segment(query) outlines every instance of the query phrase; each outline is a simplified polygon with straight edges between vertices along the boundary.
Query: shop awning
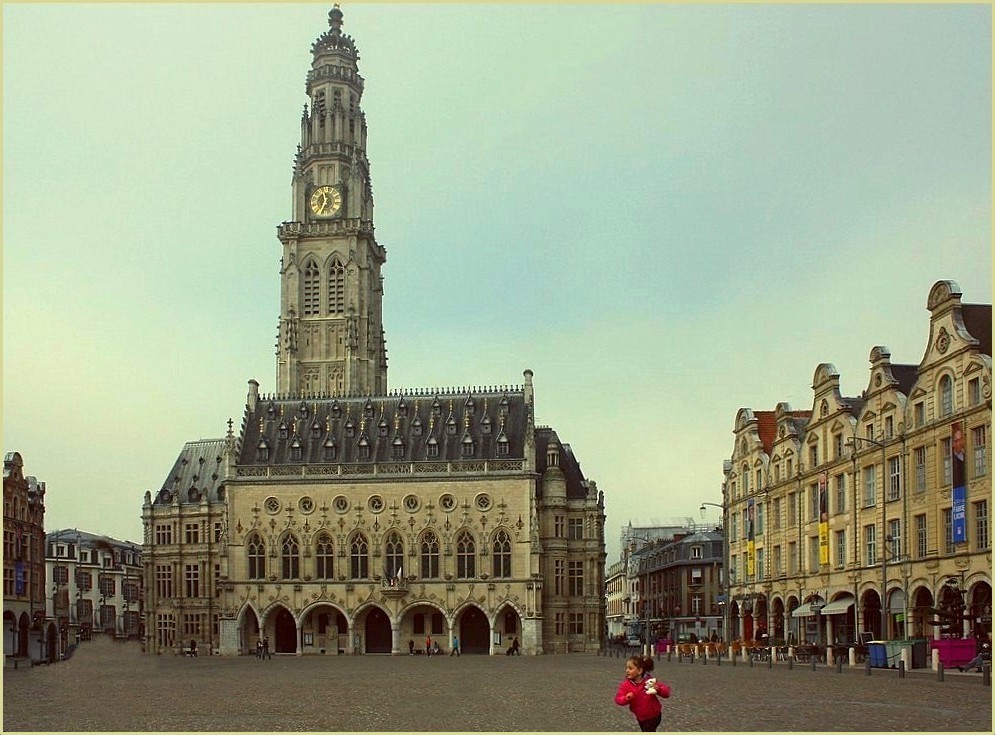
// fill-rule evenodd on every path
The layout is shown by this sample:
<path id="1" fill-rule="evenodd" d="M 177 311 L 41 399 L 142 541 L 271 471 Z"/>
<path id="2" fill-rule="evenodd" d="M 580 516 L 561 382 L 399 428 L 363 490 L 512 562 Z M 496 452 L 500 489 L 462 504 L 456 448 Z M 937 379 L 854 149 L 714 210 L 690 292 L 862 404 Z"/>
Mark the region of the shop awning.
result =
<path id="1" fill-rule="evenodd" d="M 792 618 L 798 618 L 810 616 L 813 616 L 814 614 L 811 609 L 811 605 L 807 603 L 801 605 L 795 609 L 792 613 Z"/>
<path id="2" fill-rule="evenodd" d="M 838 614 L 846 612 L 850 606 L 854 604 L 855 599 L 853 595 L 847 594 L 827 604 L 821 611 L 822 615 L 827 615 Z"/>

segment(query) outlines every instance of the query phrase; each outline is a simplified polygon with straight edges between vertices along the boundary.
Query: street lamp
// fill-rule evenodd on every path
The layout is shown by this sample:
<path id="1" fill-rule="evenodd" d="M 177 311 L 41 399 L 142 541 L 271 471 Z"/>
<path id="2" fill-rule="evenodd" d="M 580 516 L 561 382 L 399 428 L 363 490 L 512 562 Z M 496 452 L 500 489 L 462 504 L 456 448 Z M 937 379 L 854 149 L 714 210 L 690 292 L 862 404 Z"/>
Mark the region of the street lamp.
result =
<path id="1" fill-rule="evenodd" d="M 708 502 L 702 502 L 700 508 L 703 519 L 706 511 L 706 505 L 720 509 L 722 513 L 723 545 L 723 565 L 724 569 L 723 578 L 723 589 L 725 593 L 725 603 L 722 607 L 723 623 L 723 638 L 727 640 L 731 640 L 731 634 L 728 627 L 728 620 L 730 597 L 730 571 L 728 562 L 729 550 L 729 544 L 728 531 L 726 519 L 726 506 L 723 504 L 719 504 Z"/>
<path id="2" fill-rule="evenodd" d="M 880 534 L 882 547 L 881 560 L 881 583 L 880 631 L 883 640 L 887 634 L 887 562 L 886 545 L 889 538 L 886 530 L 887 500 L 886 496 L 887 488 L 886 481 L 887 473 L 886 444 L 873 439 L 853 436 L 848 440 L 853 449 L 854 475 L 855 484 L 857 484 L 856 470 L 857 448 L 857 442 L 864 442 L 879 447 L 881 451 L 882 469 L 881 474 L 882 478 L 881 487 L 881 530 Z M 855 502 L 859 495 L 855 495 Z"/>

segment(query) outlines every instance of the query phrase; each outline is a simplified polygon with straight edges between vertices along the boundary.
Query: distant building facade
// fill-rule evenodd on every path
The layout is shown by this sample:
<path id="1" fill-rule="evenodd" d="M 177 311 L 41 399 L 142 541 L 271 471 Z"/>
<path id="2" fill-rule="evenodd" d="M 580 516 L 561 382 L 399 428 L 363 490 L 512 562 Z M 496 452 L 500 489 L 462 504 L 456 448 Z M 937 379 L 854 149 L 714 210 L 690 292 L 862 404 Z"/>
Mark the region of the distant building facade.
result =
<path id="1" fill-rule="evenodd" d="M 963 304 L 957 283 L 939 280 L 928 293 L 929 337 L 919 364 L 894 364 L 887 346 L 871 349 L 869 385 L 858 397 L 841 396 L 838 371 L 829 363 L 819 365 L 813 378 L 813 407 L 799 412 L 782 402 L 772 412 L 741 408 L 736 418 L 733 454 L 725 464 L 724 500 L 729 537 L 730 625 L 735 636 L 751 639 L 757 627 L 766 627 L 774 639 L 820 642 L 851 641 L 858 633 L 877 638 L 986 636 L 991 632 L 991 305 Z"/>
<path id="2" fill-rule="evenodd" d="M 25 476 L 23 459 L 18 452 L 7 452 L 4 457 L 3 485 L 4 493 L 4 620 L 3 631 L 5 664 L 9 658 L 30 658 L 41 661 L 45 656 L 42 633 L 45 610 L 44 520 L 45 504 L 45 484 L 32 476 Z"/>
<path id="3" fill-rule="evenodd" d="M 90 639 L 95 633 L 120 638 L 140 638 L 145 634 L 142 608 L 143 576 L 142 549 L 140 544 L 73 529 L 64 529 L 48 533 L 46 539 L 46 576 L 49 586 L 46 602 L 46 646 L 49 660 L 59 660 L 69 644 Z"/>
<path id="4" fill-rule="evenodd" d="M 147 628 L 151 652 L 173 652 L 194 640 L 220 655 L 249 653 L 263 637 L 278 654 L 401 653 L 430 636 L 447 649 L 458 634 L 464 653 L 501 653 L 517 638 L 524 653 L 597 651 L 604 641 L 604 500 L 595 483 L 585 477 L 572 450 L 552 428 L 536 425 L 533 374 L 525 370 L 522 385 L 389 391 L 381 309 L 386 251 L 374 238 L 366 121 L 360 105 L 364 84 L 353 39 L 341 32 L 342 12 L 336 7 L 329 15 L 329 30 L 315 41 L 292 184 L 293 220 L 279 224 L 281 292 L 276 393 L 263 395 L 251 380 L 241 427 L 221 439 L 187 443 L 161 489 L 147 493 L 143 508 Z"/>

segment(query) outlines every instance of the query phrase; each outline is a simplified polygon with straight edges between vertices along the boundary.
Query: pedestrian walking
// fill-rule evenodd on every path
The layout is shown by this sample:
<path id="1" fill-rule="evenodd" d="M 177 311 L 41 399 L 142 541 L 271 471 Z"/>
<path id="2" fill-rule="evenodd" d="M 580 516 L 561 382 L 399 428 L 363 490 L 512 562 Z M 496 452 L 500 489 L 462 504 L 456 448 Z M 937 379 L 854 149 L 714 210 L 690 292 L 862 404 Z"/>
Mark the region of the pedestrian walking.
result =
<path id="1" fill-rule="evenodd" d="M 520 645 L 516 635 L 513 639 L 511 648 L 512 652 L 512 655 L 520 655 Z"/>
<path id="2" fill-rule="evenodd" d="M 415 645 L 413 639 L 409 639 L 408 648 L 409 646 L 409 655 L 414 655 L 414 647 Z"/>
<path id="3" fill-rule="evenodd" d="M 268 637 L 264 637 L 263 642 L 263 648 L 262 652 L 264 658 L 272 659 L 272 655 L 270 650 L 269 639 Z"/>
<path id="4" fill-rule="evenodd" d="M 256 658 L 262 661 L 263 655 L 263 643 L 262 639 L 258 639 L 256 646 Z"/>
<path id="5" fill-rule="evenodd" d="M 461 656 L 460 649 L 460 644 L 458 636 L 454 635 L 453 640 L 452 648 L 450 656 L 456 655 L 457 656 Z"/>
<path id="6" fill-rule="evenodd" d="M 629 707 L 636 718 L 641 731 L 655 731 L 662 721 L 662 707 L 658 698 L 669 698 L 671 691 L 667 685 L 649 676 L 654 664 L 652 657 L 637 655 L 627 658 L 625 669 L 625 677 L 620 684 L 615 697 L 616 704 Z"/>

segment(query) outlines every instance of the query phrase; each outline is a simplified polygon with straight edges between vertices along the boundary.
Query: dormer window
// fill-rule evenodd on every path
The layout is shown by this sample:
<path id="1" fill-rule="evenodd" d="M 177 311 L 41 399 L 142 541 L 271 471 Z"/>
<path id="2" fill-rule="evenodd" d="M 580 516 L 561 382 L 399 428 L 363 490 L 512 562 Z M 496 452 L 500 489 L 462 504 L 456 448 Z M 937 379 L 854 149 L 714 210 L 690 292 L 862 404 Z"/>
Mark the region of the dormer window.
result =
<path id="1" fill-rule="evenodd" d="M 412 436 L 418 437 L 422 435 L 422 424 L 419 418 L 416 417 L 412 422 L 411 427 Z"/>
<path id="2" fill-rule="evenodd" d="M 341 417 L 341 408 L 336 399 L 333 403 L 330 412 L 331 417 L 337 419 Z"/>
<path id="3" fill-rule="evenodd" d="M 276 413 L 276 409 L 275 404 L 271 401 L 267 408 L 267 414 L 269 418 L 275 417 Z"/>
<path id="4" fill-rule="evenodd" d="M 370 448 L 368 443 L 364 437 L 360 439 L 358 446 L 358 459 L 365 460 L 369 459 L 370 453 Z"/>
<path id="5" fill-rule="evenodd" d="M 279 426 L 278 435 L 280 439 L 287 439 L 289 436 L 289 431 L 288 427 L 286 423 L 282 421 Z"/>
<path id="6" fill-rule="evenodd" d="M 508 455 L 509 451 L 509 442 L 507 436 L 502 432 L 497 439 L 497 454 L 500 456 L 504 456 Z"/>
<path id="7" fill-rule="evenodd" d="M 257 461 L 267 462 L 269 459 L 269 448 L 264 438 L 257 446 Z"/>
<path id="8" fill-rule="evenodd" d="M 374 407 L 371 401 L 368 400 L 364 407 L 364 414 L 365 418 L 372 418 L 374 414 Z"/>
<path id="9" fill-rule="evenodd" d="M 490 435 L 492 430 L 491 420 L 485 415 L 481 422 L 481 431 L 483 435 Z"/>
<path id="10" fill-rule="evenodd" d="M 474 453 L 474 443 L 472 438 L 469 434 L 465 434 L 462 440 L 462 457 L 472 457 Z"/>
<path id="11" fill-rule="evenodd" d="M 346 423 L 344 427 L 345 435 L 347 438 L 351 438 L 355 436 L 355 427 L 350 418 Z"/>
<path id="12" fill-rule="evenodd" d="M 404 459 L 404 451 L 405 449 L 404 444 L 400 437 L 396 437 L 392 444 L 392 455 L 394 459 Z"/>
<path id="13" fill-rule="evenodd" d="M 441 415 L 441 406 L 438 400 L 439 399 L 435 399 L 431 407 L 432 415 L 437 417 Z"/>
<path id="14" fill-rule="evenodd" d="M 455 435 L 457 427 L 455 419 L 451 415 L 446 423 L 446 430 L 448 435 Z"/>
<path id="15" fill-rule="evenodd" d="M 469 397 L 466 402 L 465 406 L 465 410 L 467 414 L 472 416 L 475 411 L 475 403 L 472 397 Z"/>
<path id="16" fill-rule="evenodd" d="M 320 438 L 321 434 L 321 425 L 316 419 L 311 426 L 311 438 Z"/>
<path id="17" fill-rule="evenodd" d="M 301 461 L 302 457 L 302 447 L 301 443 L 299 439 L 295 437 L 291 445 L 290 452 L 290 459 L 293 461 Z"/>
<path id="18" fill-rule="evenodd" d="M 427 456 L 430 458 L 434 458 L 438 457 L 439 451 L 438 444 L 434 436 L 428 440 L 427 445 Z"/>
<path id="19" fill-rule="evenodd" d="M 408 407 L 405 401 L 402 399 L 398 405 L 397 412 L 400 417 L 405 418 L 408 416 Z"/>
<path id="20" fill-rule="evenodd" d="M 336 445 L 333 439 L 329 436 L 323 446 L 323 459 L 326 461 L 333 461 L 336 459 L 337 449 Z"/>
<path id="21" fill-rule="evenodd" d="M 388 433 L 388 426 L 387 422 L 382 418 L 378 426 L 379 432 L 379 437 L 386 437 Z"/>

